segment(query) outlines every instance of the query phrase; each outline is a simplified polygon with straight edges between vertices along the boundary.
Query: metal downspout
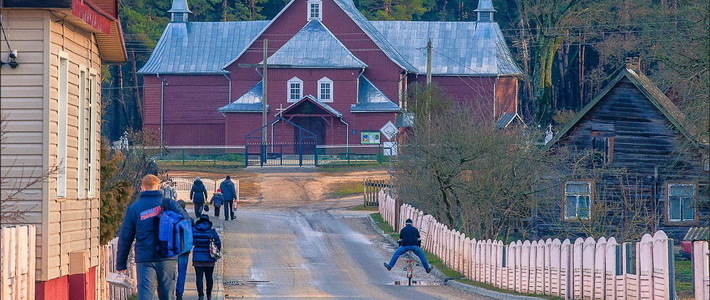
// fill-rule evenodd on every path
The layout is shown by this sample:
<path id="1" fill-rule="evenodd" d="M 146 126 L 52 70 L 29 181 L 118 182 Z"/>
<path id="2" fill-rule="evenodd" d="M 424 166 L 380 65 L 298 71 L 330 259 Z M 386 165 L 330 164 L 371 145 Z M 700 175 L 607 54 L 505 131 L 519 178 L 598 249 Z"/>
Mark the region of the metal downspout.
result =
<path id="1" fill-rule="evenodd" d="M 165 93 L 164 90 L 166 84 L 166 80 L 162 78 L 161 79 L 159 74 L 156 74 L 157 78 L 162 81 L 161 82 L 161 88 L 160 121 L 160 154 L 161 158 L 163 156 L 164 136 L 164 97 Z"/>

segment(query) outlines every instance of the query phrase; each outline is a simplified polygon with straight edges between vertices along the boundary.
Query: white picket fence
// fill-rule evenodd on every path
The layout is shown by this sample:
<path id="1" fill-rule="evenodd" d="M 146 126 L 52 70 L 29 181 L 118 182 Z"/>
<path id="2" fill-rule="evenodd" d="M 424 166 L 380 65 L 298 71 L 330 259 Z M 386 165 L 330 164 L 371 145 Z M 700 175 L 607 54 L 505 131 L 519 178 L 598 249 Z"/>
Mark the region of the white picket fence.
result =
<path id="1" fill-rule="evenodd" d="M 99 280 L 99 286 L 101 299 L 112 300 L 124 300 L 137 292 L 136 272 L 136 268 L 133 257 L 134 255 L 133 246 L 131 249 L 128 260 L 128 268 L 125 275 L 132 280 L 132 288 L 125 287 L 108 283 L 106 279 L 110 273 L 116 273 L 116 266 L 118 238 L 115 238 L 106 245 L 101 246 L 101 252 Z"/>
<path id="2" fill-rule="evenodd" d="M 191 202 L 190 195 L 190 191 L 195 178 L 175 178 L 175 177 L 171 180 L 176 183 L 176 189 L 178 200 L 183 200 L 187 202 Z M 201 178 L 201 180 L 204 184 L 207 190 L 208 194 L 208 198 L 211 198 L 214 192 L 218 189 L 224 178 L 216 180 L 211 179 L 207 178 Z M 239 180 L 233 180 L 236 189 L 237 201 L 239 200 Z"/>
<path id="3" fill-rule="evenodd" d="M 399 224 L 404 224 L 404 220 L 411 219 L 422 235 L 422 248 L 441 258 L 446 265 L 474 281 L 487 283 L 499 288 L 524 293 L 558 296 L 567 299 L 674 299 L 671 289 L 674 276 L 668 262 L 673 259 L 672 242 L 662 230 L 652 235 L 645 234 L 640 242 L 619 244 L 614 238 L 585 239 L 579 238 L 574 241 L 554 239 L 534 241 L 518 241 L 505 245 L 500 241 L 472 239 L 440 223 L 432 217 L 406 204 L 400 207 Z M 706 272 L 695 276 L 704 280 L 699 288 L 696 280 L 696 299 L 708 299 L 708 279 L 707 242 L 699 242 L 695 248 L 695 257 L 704 257 L 704 268 L 696 267 L 696 272 Z M 381 191 L 378 195 L 380 215 L 391 225 L 395 223 L 395 199 Z"/>
<path id="4" fill-rule="evenodd" d="M 710 299 L 710 255 L 709 246 L 707 241 L 695 241 L 693 247 L 693 273 L 695 293 L 695 299 L 707 300 Z"/>
<path id="5" fill-rule="evenodd" d="M 34 225 L 19 225 L 17 226 L 2 226 L 0 234 L 0 299 L 12 299 L 17 300 L 34 299 L 35 293 L 36 235 L 36 229 Z"/>

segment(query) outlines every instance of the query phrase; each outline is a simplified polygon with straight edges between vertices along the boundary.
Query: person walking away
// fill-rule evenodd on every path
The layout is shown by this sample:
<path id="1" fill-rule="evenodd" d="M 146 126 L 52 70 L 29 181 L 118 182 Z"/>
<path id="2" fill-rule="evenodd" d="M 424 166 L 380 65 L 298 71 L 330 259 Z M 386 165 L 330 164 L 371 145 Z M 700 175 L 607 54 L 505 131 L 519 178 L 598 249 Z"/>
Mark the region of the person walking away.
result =
<path id="1" fill-rule="evenodd" d="M 165 182 L 164 183 L 162 189 L 162 190 L 164 197 L 173 200 L 177 200 L 177 193 L 175 187 L 175 183 L 170 180 L 169 180 Z"/>
<path id="2" fill-rule="evenodd" d="M 408 251 L 413 251 L 420 260 L 427 273 L 430 273 L 433 268 L 429 265 L 424 253 L 420 248 L 421 242 L 420 234 L 417 228 L 412 225 L 413 222 L 410 218 L 405 221 L 406 226 L 400 230 L 399 241 L 400 246 L 394 253 L 389 263 L 385 262 L 384 265 L 389 271 L 395 265 L 398 258 Z"/>
<path id="3" fill-rule="evenodd" d="M 220 184 L 220 190 L 222 191 L 224 203 L 223 202 L 224 207 L 225 219 L 226 220 L 232 219 L 231 220 L 237 219 L 234 212 L 234 200 L 237 198 L 235 185 L 231 180 L 231 176 L 226 176 L 225 180 Z"/>
<path id="4" fill-rule="evenodd" d="M 116 264 L 116 270 L 120 273 L 125 273 L 130 249 L 135 239 L 135 254 L 134 258 L 136 263 L 138 300 L 152 300 L 157 289 L 159 300 L 172 300 L 174 296 L 176 273 L 176 259 L 172 257 L 168 258 L 161 255 L 158 251 L 159 238 L 158 240 L 159 219 L 163 209 L 173 211 L 189 218 L 186 212 L 174 201 L 164 201 L 163 195 L 160 190 L 160 181 L 158 177 L 153 175 L 146 175 L 142 180 L 140 198 L 127 207 L 119 234 Z"/>
<path id="5" fill-rule="evenodd" d="M 210 242 L 214 242 L 218 249 L 221 249 L 222 244 L 218 234 L 212 227 L 212 223 L 207 214 L 203 214 L 193 227 L 193 265 L 196 275 L 196 285 L 198 293 L 198 300 L 204 300 L 205 293 L 208 300 L 212 300 L 213 278 L 214 267 L 217 260 L 210 255 Z M 206 294 L 203 288 L 203 277 L 205 278 L 206 284 Z"/>
<path id="6" fill-rule="evenodd" d="M 178 256 L 178 263 L 177 267 L 178 273 L 177 272 L 176 295 L 176 300 L 183 300 L 183 296 L 187 269 L 190 255 L 190 250 Z M 178 200 L 177 202 L 183 211 L 185 215 L 188 215 L 187 211 L 185 210 L 186 204 L 184 200 Z M 190 218 L 190 219 L 194 227 L 194 220 Z"/>
<path id="7" fill-rule="evenodd" d="M 221 216 L 220 215 L 220 209 L 224 201 L 223 194 L 221 193 L 221 189 L 217 189 L 212 198 L 211 201 L 214 207 L 214 215 L 217 217 Z"/>
<path id="8" fill-rule="evenodd" d="M 202 214 L 204 204 L 207 198 L 207 191 L 203 183 L 199 177 L 196 177 L 193 183 L 190 193 L 190 198 L 194 204 L 195 216 L 198 219 Z"/>

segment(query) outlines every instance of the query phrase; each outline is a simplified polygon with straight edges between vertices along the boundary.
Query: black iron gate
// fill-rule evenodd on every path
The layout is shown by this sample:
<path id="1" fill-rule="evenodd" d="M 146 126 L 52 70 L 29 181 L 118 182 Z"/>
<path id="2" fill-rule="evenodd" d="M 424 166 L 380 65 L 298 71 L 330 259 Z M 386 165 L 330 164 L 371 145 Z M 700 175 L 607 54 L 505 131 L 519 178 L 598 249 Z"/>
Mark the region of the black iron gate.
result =
<path id="1" fill-rule="evenodd" d="M 245 165 L 247 166 L 316 166 L 318 162 L 318 154 L 316 150 L 317 142 L 317 135 L 310 131 L 286 119 L 280 117 L 270 123 L 251 132 L 245 137 Z M 295 127 L 294 142 L 285 142 L 273 141 L 273 132 L 270 140 L 268 134 L 263 138 L 264 128 L 272 128 L 277 122 L 285 122 Z"/>

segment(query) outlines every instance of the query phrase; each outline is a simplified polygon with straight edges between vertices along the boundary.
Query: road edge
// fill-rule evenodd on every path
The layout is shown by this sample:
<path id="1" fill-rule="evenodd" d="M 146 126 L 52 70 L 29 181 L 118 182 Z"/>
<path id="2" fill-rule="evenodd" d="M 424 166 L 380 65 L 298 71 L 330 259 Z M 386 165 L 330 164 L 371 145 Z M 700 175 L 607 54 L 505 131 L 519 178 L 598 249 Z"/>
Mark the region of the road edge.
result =
<path id="1" fill-rule="evenodd" d="M 538 297 L 518 295 L 509 294 L 490 290 L 470 285 L 453 280 L 446 280 L 446 276 L 440 271 L 434 267 L 431 273 L 438 278 L 444 281 L 446 285 L 459 289 L 474 293 L 479 295 L 496 299 L 513 300 L 533 300 L 544 299 Z M 397 242 L 391 237 L 379 228 L 370 213 L 367 216 L 373 229 L 377 232 L 392 244 L 396 246 Z M 411 255 L 415 260 L 419 261 L 418 257 Z"/>

